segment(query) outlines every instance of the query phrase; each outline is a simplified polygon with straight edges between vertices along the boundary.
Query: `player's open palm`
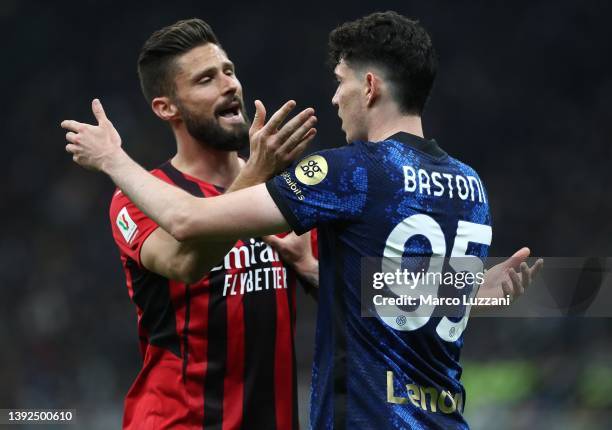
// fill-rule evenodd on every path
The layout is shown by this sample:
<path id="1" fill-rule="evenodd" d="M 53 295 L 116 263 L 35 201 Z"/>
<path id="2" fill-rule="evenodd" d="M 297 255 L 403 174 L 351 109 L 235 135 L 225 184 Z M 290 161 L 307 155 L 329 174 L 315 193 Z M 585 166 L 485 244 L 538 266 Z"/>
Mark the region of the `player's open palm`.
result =
<path id="1" fill-rule="evenodd" d="M 266 109 L 261 101 L 255 100 L 256 111 L 255 116 L 249 132 L 250 142 L 250 156 L 248 164 L 250 168 L 264 178 L 269 178 L 283 170 L 294 160 L 301 155 L 316 133 L 315 126 L 317 119 L 314 115 L 314 109 L 310 108 L 305 109 L 283 124 L 288 115 L 295 107 L 296 103 L 292 100 L 287 102 L 266 122 Z"/>
<path id="2" fill-rule="evenodd" d="M 487 270 L 483 284 L 479 290 L 477 296 L 482 297 L 501 298 L 507 296 L 514 300 L 524 294 L 525 290 L 529 287 L 543 266 L 543 260 L 539 259 L 530 267 L 525 260 L 529 257 L 531 251 L 527 248 L 521 248 L 509 258 Z"/>
<path id="3" fill-rule="evenodd" d="M 69 143 L 66 146 L 66 151 L 73 155 L 73 160 L 80 165 L 88 169 L 103 170 L 104 163 L 108 162 L 121 146 L 121 140 L 120 136 L 106 115 L 102 106 L 98 99 L 94 99 L 92 103 L 92 110 L 99 125 L 93 125 L 72 120 L 65 120 L 61 122 L 61 127 L 67 130 L 66 139 Z"/>

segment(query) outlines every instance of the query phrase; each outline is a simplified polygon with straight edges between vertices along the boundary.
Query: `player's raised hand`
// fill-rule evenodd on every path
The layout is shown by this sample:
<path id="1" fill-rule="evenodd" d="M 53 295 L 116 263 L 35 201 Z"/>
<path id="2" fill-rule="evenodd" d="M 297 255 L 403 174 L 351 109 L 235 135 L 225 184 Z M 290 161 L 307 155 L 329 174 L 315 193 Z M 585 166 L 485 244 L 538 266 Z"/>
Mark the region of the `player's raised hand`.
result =
<path id="1" fill-rule="evenodd" d="M 540 258 L 530 267 L 525 260 L 530 256 L 530 249 L 525 247 L 520 249 L 509 258 L 503 262 L 494 266 L 486 272 L 484 281 L 477 294 L 478 297 L 484 297 L 499 298 L 509 296 L 514 300 L 522 295 L 533 281 L 543 266 L 544 261 Z"/>
<path id="2" fill-rule="evenodd" d="M 315 126 L 317 119 L 312 108 L 305 109 L 283 124 L 285 120 L 296 105 L 295 101 L 291 100 L 287 102 L 266 121 L 266 110 L 261 100 L 255 100 L 256 113 L 249 132 L 251 153 L 247 167 L 256 172 L 264 179 L 268 178 L 279 172 L 299 156 L 306 148 L 316 134 Z"/>
<path id="3" fill-rule="evenodd" d="M 74 161 L 85 168 L 99 170 L 104 170 L 104 165 L 117 153 L 121 146 L 121 140 L 120 136 L 106 115 L 101 103 L 97 98 L 92 101 L 92 110 L 99 125 L 93 125 L 72 120 L 65 120 L 61 122 L 61 127 L 67 130 L 66 139 L 69 143 L 66 146 L 66 151 L 72 154 Z"/>

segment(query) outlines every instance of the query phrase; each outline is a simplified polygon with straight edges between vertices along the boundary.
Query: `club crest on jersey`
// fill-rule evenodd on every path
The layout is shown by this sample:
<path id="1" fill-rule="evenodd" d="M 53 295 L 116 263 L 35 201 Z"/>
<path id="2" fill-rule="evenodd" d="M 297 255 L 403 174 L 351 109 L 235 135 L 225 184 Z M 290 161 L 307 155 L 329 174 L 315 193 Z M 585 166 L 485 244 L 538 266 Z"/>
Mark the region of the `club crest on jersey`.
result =
<path id="1" fill-rule="evenodd" d="M 131 218 L 127 210 L 127 207 L 123 207 L 120 211 L 118 215 L 116 220 L 116 224 L 124 238 L 127 243 L 130 243 L 137 229 L 137 225 L 135 223 Z"/>
<path id="2" fill-rule="evenodd" d="M 328 172 L 328 165 L 324 157 L 317 155 L 312 155 L 301 160 L 295 168 L 295 174 L 297 179 L 302 183 L 308 185 L 315 185 L 324 180 Z"/>

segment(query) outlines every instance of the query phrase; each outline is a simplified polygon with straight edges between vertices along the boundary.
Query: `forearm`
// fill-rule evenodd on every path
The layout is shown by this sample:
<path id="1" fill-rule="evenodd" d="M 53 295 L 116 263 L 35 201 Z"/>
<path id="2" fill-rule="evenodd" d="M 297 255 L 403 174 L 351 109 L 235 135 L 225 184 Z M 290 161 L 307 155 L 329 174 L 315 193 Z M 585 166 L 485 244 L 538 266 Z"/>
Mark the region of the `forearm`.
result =
<path id="1" fill-rule="evenodd" d="M 195 240 L 234 241 L 241 237 L 253 237 L 287 231 L 288 225 L 263 184 L 224 195 L 205 199 L 195 197 L 180 189 L 162 181 L 146 171 L 122 151 L 113 157 L 111 161 L 101 168 L 140 210 L 176 239 L 181 242 Z"/>
<path id="2" fill-rule="evenodd" d="M 297 157 L 315 135 L 313 109 L 307 109 L 281 126 L 286 117 L 295 105 L 294 101 L 287 102 L 264 126 L 265 110 L 262 104 L 258 103 L 258 116 L 249 133 L 250 139 L 256 143 L 252 148 L 263 150 L 253 151 L 265 165 L 272 165 L 263 173 L 261 168 L 253 168 L 256 177 L 242 177 L 230 190 L 239 192 L 208 199 L 197 198 L 149 174 L 126 155 L 121 148 L 121 138 L 106 115 L 99 100 L 92 101 L 92 110 L 98 122 L 97 126 L 70 120 L 62 121 L 61 126 L 68 131 L 66 150 L 71 153 L 74 161 L 84 167 L 99 170 L 109 175 L 114 182 L 137 207 L 179 242 L 201 239 L 227 241 L 241 237 L 266 235 L 285 231 L 289 226 L 262 183 L 247 190 L 241 188 L 260 182 Z M 254 166 L 261 163 L 247 163 Z"/>
<path id="3" fill-rule="evenodd" d="M 118 149 L 117 155 L 112 158 L 102 169 L 134 204 L 162 228 L 173 236 L 177 238 L 177 229 L 189 210 L 191 200 L 197 199 L 186 192 L 161 180 L 148 172 L 135 162 L 123 150 Z"/>
<path id="4" fill-rule="evenodd" d="M 209 238 L 203 237 L 192 240 L 179 242 L 179 253 L 187 264 L 183 266 L 183 271 L 191 280 L 195 279 L 199 280 L 212 268 L 219 263 L 235 244 L 236 240 L 232 238 L 218 241 L 213 241 Z M 247 163 L 241 170 L 238 176 L 226 191 L 226 194 L 264 182 L 266 178 L 262 177 Z"/>
<path id="5" fill-rule="evenodd" d="M 218 241 L 211 241 L 210 238 L 199 238 L 197 239 L 180 243 L 181 251 L 186 257 L 189 264 L 185 272 L 189 275 L 190 279 L 200 279 L 222 260 L 227 253 L 232 249 L 236 242 L 234 238 Z M 233 182 L 230 187 L 226 190 L 226 194 L 256 185 L 264 182 L 268 178 L 263 177 L 247 163 Z"/>
<path id="6" fill-rule="evenodd" d="M 224 258 L 236 243 L 236 239 L 229 239 L 213 241 L 210 237 L 199 237 L 196 239 L 180 242 L 180 251 L 189 263 L 186 272 L 191 280 L 195 279 L 199 280 Z M 226 194 L 256 185 L 262 183 L 265 179 L 260 178 L 245 166 L 240 172 L 238 176 L 226 191 Z"/>

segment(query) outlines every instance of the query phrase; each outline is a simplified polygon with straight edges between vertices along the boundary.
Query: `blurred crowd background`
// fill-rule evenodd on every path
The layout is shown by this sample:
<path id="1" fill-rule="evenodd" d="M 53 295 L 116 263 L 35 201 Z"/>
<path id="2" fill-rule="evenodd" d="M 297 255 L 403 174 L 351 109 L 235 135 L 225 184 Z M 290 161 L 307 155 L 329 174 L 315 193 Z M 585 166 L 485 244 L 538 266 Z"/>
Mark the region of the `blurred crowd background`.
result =
<path id="1" fill-rule="evenodd" d="M 76 167 L 64 150 L 64 133 L 58 125 L 63 118 L 91 121 L 90 100 L 100 97 L 131 155 L 150 169 L 168 159 L 175 149 L 170 130 L 153 115 L 140 92 L 135 65 L 140 47 L 152 32 L 181 18 L 200 17 L 210 22 L 236 67 L 251 114 L 253 100 L 260 97 L 271 111 L 289 98 L 318 109 L 319 133 L 312 150 L 342 145 L 345 140 L 330 102 L 335 83 L 325 63 L 327 34 L 338 24 L 373 11 L 392 9 L 420 20 L 432 35 L 440 60 L 440 71 L 424 121 L 426 136 L 433 137 L 451 154 L 474 166 L 487 185 L 494 221 L 492 256 L 506 256 L 525 244 L 538 256 L 607 256 L 612 254 L 612 200 L 609 192 L 612 155 L 612 56 L 610 52 L 612 5 L 604 1 L 443 2 L 439 1 L 316 2 L 242 3 L 218 2 L 97 2 L 88 0 L 49 2 L 2 0 L 0 10 L 3 40 L 2 86 L 4 97 L 1 132 L 6 163 L 0 188 L 3 211 L 0 233 L 0 408 L 77 408 L 80 429 L 119 428 L 123 398 L 140 367 L 134 308 L 128 298 L 118 255 L 110 233 L 108 206 L 114 188 L 106 177 Z M 472 318 L 466 333 L 463 360 L 467 394 L 466 413 L 474 429 L 612 429 L 612 320 L 591 318 L 517 319 Z M 316 305 L 307 296 L 298 297 L 298 344 L 302 425 L 307 426 L 309 372 Z"/>

